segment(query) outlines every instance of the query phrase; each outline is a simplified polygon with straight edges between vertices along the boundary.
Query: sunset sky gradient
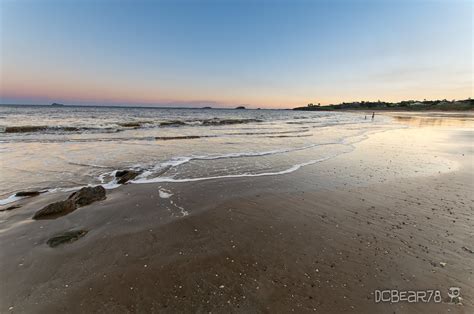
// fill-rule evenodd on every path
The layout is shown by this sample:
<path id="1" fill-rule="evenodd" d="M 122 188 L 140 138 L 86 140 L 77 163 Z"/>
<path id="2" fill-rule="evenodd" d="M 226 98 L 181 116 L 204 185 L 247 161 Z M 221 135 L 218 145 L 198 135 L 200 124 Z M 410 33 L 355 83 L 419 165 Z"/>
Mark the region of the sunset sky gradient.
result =
<path id="1" fill-rule="evenodd" d="M 358 100 L 457 99 L 473 97 L 473 1 L 190 1 L 130 1 L 110 0 L 16 1 L 0 0 L 1 21 L 0 102 L 4 104 L 47 104 L 52 103 L 101 105 L 212 106 L 231 107 L 242 104 L 252 107 L 289 108 L 312 102 L 325 104 Z"/>

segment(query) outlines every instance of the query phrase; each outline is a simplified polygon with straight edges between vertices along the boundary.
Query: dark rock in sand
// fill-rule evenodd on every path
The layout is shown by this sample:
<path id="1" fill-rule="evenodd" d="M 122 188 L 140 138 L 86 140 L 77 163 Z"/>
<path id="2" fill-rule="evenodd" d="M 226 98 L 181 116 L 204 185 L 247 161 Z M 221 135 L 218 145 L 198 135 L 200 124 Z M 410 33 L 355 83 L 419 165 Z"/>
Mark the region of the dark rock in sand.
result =
<path id="1" fill-rule="evenodd" d="M 63 244 L 70 243 L 75 241 L 87 234 L 88 231 L 84 230 L 77 230 L 73 231 L 68 231 L 61 234 L 59 234 L 49 239 L 47 242 L 48 245 L 53 248 Z"/>
<path id="2" fill-rule="evenodd" d="M 122 184 L 124 184 L 131 180 L 132 180 L 140 174 L 140 172 L 133 170 L 120 170 L 122 171 L 117 171 L 115 175 L 115 176 L 120 179 L 117 182 L 117 183 Z"/>
<path id="3" fill-rule="evenodd" d="M 38 191 L 20 191 L 15 194 L 16 197 L 31 197 L 39 195 L 41 193 Z"/>
<path id="4" fill-rule="evenodd" d="M 49 204 L 34 214 L 33 219 L 39 220 L 40 219 L 51 219 L 59 217 L 67 214 L 75 210 L 77 207 L 74 201 L 70 199 L 61 201 Z"/>
<path id="5" fill-rule="evenodd" d="M 467 252 L 473 254 L 474 254 L 474 251 L 464 246 L 463 245 L 462 249 Z"/>
<path id="6" fill-rule="evenodd" d="M 85 187 L 80 189 L 80 190 L 73 193 L 69 196 L 68 200 L 71 200 L 79 207 L 88 205 L 96 201 L 103 200 L 106 198 L 106 192 L 105 188 L 99 185 L 100 186 L 90 187 Z"/>
<path id="7" fill-rule="evenodd" d="M 34 214 L 33 219 L 51 219 L 60 217 L 65 215 L 73 211 L 79 207 L 85 206 L 90 204 L 96 201 L 102 200 L 106 198 L 106 190 L 101 186 L 97 186 L 93 187 L 85 187 L 73 193 L 69 196 L 67 200 L 60 201 L 50 204 L 38 211 Z"/>
<path id="8" fill-rule="evenodd" d="M 0 209 L 0 212 L 13 210 L 14 209 L 20 208 L 22 206 L 18 205 L 14 205 L 7 207 L 8 208 Z"/>

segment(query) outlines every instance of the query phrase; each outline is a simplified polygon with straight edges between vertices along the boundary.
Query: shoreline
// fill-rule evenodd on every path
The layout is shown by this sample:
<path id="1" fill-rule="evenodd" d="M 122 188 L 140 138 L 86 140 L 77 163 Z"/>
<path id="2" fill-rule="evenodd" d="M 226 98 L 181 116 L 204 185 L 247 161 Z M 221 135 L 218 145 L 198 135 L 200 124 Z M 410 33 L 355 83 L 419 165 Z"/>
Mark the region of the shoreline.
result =
<path id="1" fill-rule="evenodd" d="M 412 116 L 412 112 L 406 111 L 401 112 L 393 111 L 385 111 L 382 115 L 391 117 L 400 125 L 425 126 L 423 125 L 434 126 L 455 126 L 459 127 L 472 125 L 474 121 L 474 114 L 470 115 L 465 113 L 462 114 L 458 112 L 438 112 L 439 115 L 431 113 L 421 112 Z M 110 190 L 120 186 L 112 182 L 103 182 L 104 181 L 100 178 L 108 173 L 102 173 L 98 178 L 101 182 L 91 183 L 78 186 L 57 187 L 51 188 L 41 188 L 31 189 L 31 191 L 36 191 L 40 193 L 56 193 L 56 191 L 66 191 L 64 192 L 74 191 L 86 186 L 97 184 L 103 185 L 103 186 Z M 10 194 L 4 194 L 0 200 L 0 211 L 10 207 L 8 206 L 19 202 L 20 204 L 24 201 L 28 201 L 28 197 L 17 197 L 14 193 L 25 190 L 20 189 Z M 373 111 L 357 110 L 343 110 L 341 111 L 357 114 L 362 113 L 371 114 Z M 289 151 L 297 151 L 306 147 L 289 149 Z M 224 178 L 227 176 L 223 175 L 215 178 L 210 178 L 208 180 Z M 266 155 L 266 152 L 262 152 L 261 155 Z M 105 168 L 114 169 L 110 167 L 103 167 Z M 172 139 L 179 137 L 170 137 Z M 242 153 L 244 158 L 246 154 Z M 311 146 L 318 146 L 316 145 L 308 145 Z M 299 166 L 304 166 L 304 163 Z M 142 182 L 134 182 L 137 183 L 144 183 Z M 118 168 L 117 171 L 122 169 Z M 185 135 L 183 138 L 187 138 Z M 30 189 L 26 189 L 28 192 Z M 444 119 L 439 119 L 441 117 Z"/>
<path id="2" fill-rule="evenodd" d="M 272 312 L 276 311 L 357 312 L 375 311 L 385 313 L 414 311 L 468 313 L 473 309 L 472 254 L 462 249 L 469 246 L 473 228 L 472 207 L 472 130 L 428 126 L 393 130 L 372 134 L 364 141 L 357 143 L 354 151 L 289 174 L 273 177 L 255 177 L 184 183 L 130 184 L 108 191 L 107 199 L 82 208 L 56 220 L 28 221 L 36 209 L 69 193 L 44 195 L 26 200 L 22 208 L 1 215 L 12 225 L 0 233 L 2 249 L 2 294 L 1 311 L 42 312 L 65 310 L 93 312 L 191 311 Z M 383 288 L 402 289 L 441 289 L 443 304 L 374 304 L 373 290 Z M 46 247 L 45 241 L 56 233 L 76 228 L 88 229 L 88 233 L 78 241 L 56 248 Z M 445 303 L 447 289 L 456 285 L 462 288 L 463 306 Z M 160 197 L 160 190 L 170 191 L 171 196 Z M 181 218 L 183 209 L 190 214 Z"/>

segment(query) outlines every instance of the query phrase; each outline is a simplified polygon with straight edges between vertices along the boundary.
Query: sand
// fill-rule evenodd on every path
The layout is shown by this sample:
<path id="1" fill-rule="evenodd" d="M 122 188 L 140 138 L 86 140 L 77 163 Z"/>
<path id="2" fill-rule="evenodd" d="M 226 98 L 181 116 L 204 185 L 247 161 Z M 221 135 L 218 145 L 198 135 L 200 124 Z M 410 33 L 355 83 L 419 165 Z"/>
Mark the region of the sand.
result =
<path id="1" fill-rule="evenodd" d="M 0 312 L 25 313 L 80 312 L 84 313 L 205 312 L 227 313 L 231 312 L 408 313 L 474 313 L 474 254 L 468 250 L 474 250 L 473 182 L 473 129 L 468 118 L 451 117 L 448 124 L 418 122 L 412 119 L 399 119 L 408 127 L 370 135 L 366 140 L 356 144 L 353 152 L 281 176 L 229 179 L 173 184 L 132 184 L 108 191 L 107 199 L 79 209 L 55 220 L 34 221 L 30 219 L 35 211 L 53 201 L 66 197 L 67 193 L 48 194 L 20 201 L 22 208 L 0 213 L 1 276 Z M 374 289 L 426 290 L 439 289 L 444 300 L 440 303 L 374 303 Z M 61 231 L 87 229 L 87 234 L 75 242 L 51 248 L 46 245 L 47 240 Z M 462 305 L 450 303 L 447 293 L 450 287 L 461 288 Z M 434 115 L 421 118 L 440 120 Z"/>

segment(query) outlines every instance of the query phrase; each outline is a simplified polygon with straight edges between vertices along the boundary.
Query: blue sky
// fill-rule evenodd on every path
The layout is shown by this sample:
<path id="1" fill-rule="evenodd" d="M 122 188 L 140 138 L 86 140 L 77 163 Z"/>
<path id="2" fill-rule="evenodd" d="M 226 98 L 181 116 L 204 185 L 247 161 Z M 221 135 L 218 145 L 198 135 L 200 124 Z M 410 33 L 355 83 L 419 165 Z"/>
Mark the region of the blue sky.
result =
<path id="1" fill-rule="evenodd" d="M 21 1 L 1 1 L 1 66 L 0 99 L 2 103 L 49 103 L 54 101 L 75 104 L 173 105 L 198 106 L 205 104 L 224 106 L 247 104 L 251 107 L 292 107 L 310 102 L 331 103 L 356 100 L 385 100 L 394 101 L 408 99 L 466 98 L 472 96 L 473 74 L 472 1 L 133 1 L 105 0 Z"/>

